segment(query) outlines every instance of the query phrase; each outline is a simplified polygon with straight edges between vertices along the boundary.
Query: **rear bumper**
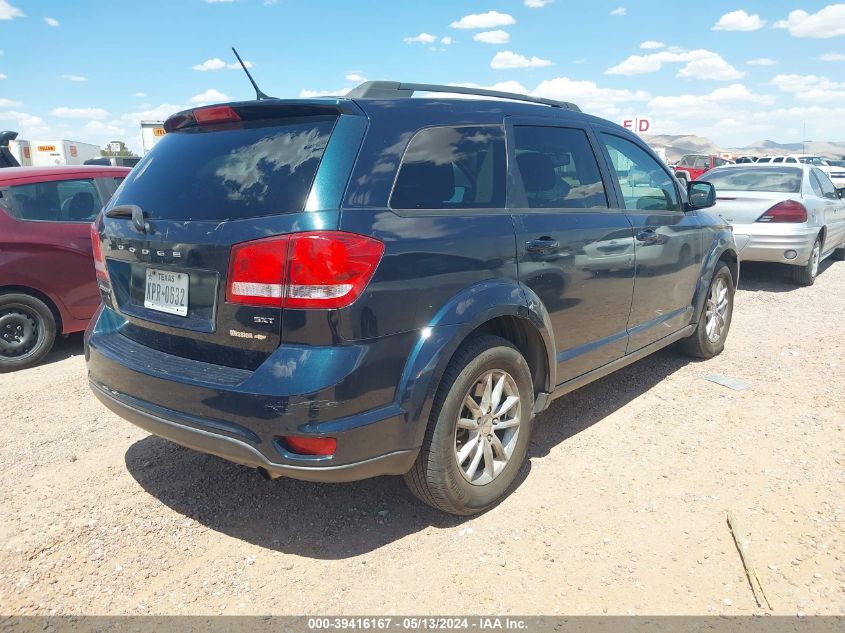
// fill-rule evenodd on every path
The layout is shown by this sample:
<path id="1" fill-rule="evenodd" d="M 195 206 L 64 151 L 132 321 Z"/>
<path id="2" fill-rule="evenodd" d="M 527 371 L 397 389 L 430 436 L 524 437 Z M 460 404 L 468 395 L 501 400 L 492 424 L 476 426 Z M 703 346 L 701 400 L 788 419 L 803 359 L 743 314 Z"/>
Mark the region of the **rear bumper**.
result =
<path id="1" fill-rule="evenodd" d="M 140 344 L 119 334 L 119 316 L 109 309 L 102 309 L 86 334 L 86 354 L 89 382 L 94 393 L 109 409 L 141 428 L 182 445 L 265 471 L 271 475 L 326 482 L 346 481 L 408 472 L 415 461 L 422 436 L 420 425 L 395 400 L 396 390 L 414 333 L 389 336 L 362 343 L 326 347 L 282 345 L 255 372 L 178 357 Z M 288 452 L 280 438 L 291 435 L 336 438 L 338 448 L 333 456 L 306 456 Z"/>
<path id="2" fill-rule="evenodd" d="M 815 240 L 819 233 L 820 228 L 798 225 L 754 223 L 756 224 L 734 225 L 734 234 L 741 260 L 782 263 L 794 265 L 804 265 L 808 262 Z M 786 255 L 792 250 L 796 255 L 791 258 Z"/>
<path id="3" fill-rule="evenodd" d="M 148 432 L 194 450 L 214 455 L 235 463 L 265 470 L 270 477 L 287 477 L 314 482 L 349 482 L 384 475 L 400 475 L 406 473 L 412 466 L 417 454 L 417 450 L 401 450 L 355 462 L 339 465 L 323 462 L 309 466 L 273 462 L 248 442 L 215 432 L 209 428 L 199 428 L 194 420 L 181 419 L 177 412 L 163 410 L 157 407 L 155 412 L 150 410 L 151 405 L 117 393 L 91 381 L 92 391 L 99 400 L 114 413 Z"/>

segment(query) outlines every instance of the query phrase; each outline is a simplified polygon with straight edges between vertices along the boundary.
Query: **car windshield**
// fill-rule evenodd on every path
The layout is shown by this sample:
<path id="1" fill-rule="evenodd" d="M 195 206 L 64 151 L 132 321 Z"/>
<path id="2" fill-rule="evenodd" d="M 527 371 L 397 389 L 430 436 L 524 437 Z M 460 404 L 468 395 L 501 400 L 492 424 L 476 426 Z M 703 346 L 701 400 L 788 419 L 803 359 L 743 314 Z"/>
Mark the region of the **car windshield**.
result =
<path id="1" fill-rule="evenodd" d="M 706 174 L 706 180 L 715 186 L 718 192 L 723 190 L 736 191 L 753 191 L 787 193 L 800 193 L 802 178 L 802 169 L 789 167 L 773 168 L 736 167 L 722 170 L 714 170 Z"/>

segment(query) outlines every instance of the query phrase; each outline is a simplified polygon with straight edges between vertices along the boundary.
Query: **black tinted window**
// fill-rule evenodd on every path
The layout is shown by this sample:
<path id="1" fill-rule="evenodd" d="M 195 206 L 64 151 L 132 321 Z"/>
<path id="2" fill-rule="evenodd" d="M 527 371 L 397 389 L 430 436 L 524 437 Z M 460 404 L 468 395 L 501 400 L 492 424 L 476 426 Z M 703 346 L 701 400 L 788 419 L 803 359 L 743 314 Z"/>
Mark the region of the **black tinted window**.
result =
<path id="1" fill-rule="evenodd" d="M 390 206 L 395 209 L 442 209 L 505 208 L 505 146 L 503 129 L 498 126 L 471 126 L 467 127 L 435 127 L 422 130 L 413 137 L 404 155 L 390 201 Z"/>
<path id="2" fill-rule="evenodd" d="M 130 204 L 140 206 L 151 218 L 211 220 L 219 221 L 302 211 L 335 122 L 335 117 L 273 121 L 271 125 L 256 123 L 238 125 L 232 129 L 209 129 L 197 128 L 166 134 L 125 179 L 113 198 L 115 205 Z"/>
<path id="3" fill-rule="evenodd" d="M 667 173 L 655 159 L 642 148 L 632 142 L 613 135 L 603 133 L 602 137 L 607 148 L 614 169 L 618 177 L 625 203 L 626 209 L 663 211 L 680 209 L 674 178 Z"/>
<path id="4" fill-rule="evenodd" d="M 596 159 L 585 131 L 571 128 L 516 126 L 514 130 L 516 162 L 524 186 L 529 208 L 608 208 L 608 201 Z"/>
<path id="5" fill-rule="evenodd" d="M 81 179 L 46 182 L 14 186 L 3 189 L 0 204 L 11 216 L 24 220 L 63 222 L 90 222 L 101 209 L 102 203 L 99 193 L 92 179 Z"/>
<path id="6" fill-rule="evenodd" d="M 708 172 L 704 179 L 714 185 L 718 191 L 760 191 L 790 193 L 797 193 L 801 191 L 802 173 L 801 169 L 793 167 L 755 167 L 751 165 L 747 167 L 733 167 Z"/>

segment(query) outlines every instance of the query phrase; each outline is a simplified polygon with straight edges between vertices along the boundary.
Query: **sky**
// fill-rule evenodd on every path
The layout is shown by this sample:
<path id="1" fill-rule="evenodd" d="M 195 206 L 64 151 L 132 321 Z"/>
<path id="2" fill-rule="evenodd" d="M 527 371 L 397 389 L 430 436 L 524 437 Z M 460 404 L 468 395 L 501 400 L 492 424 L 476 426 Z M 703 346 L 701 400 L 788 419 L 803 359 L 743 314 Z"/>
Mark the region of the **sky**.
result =
<path id="1" fill-rule="evenodd" d="M 130 148 L 140 151 L 139 120 L 160 120 L 175 112 L 195 105 L 253 98 L 254 93 L 229 49 L 236 46 L 264 92 L 282 99 L 342 93 L 366 79 L 483 86 L 573 101 L 585 111 L 618 122 L 627 117 L 650 116 L 654 134 L 699 134 L 727 147 L 738 147 L 763 139 L 785 142 L 845 140 L 845 3 L 783 0 L 709 0 L 694 3 L 663 0 L 371 0 L 355 2 L 335 0 L 0 0 L 0 129 L 18 130 L 22 139 L 86 141 L 102 145 L 111 140 L 124 140 Z"/>

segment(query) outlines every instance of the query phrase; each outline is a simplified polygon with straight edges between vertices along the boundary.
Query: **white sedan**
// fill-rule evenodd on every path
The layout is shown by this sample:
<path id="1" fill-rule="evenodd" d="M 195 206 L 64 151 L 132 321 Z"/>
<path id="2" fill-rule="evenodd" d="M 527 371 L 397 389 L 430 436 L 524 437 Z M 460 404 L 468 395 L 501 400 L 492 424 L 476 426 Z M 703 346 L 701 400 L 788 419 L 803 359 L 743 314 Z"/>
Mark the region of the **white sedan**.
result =
<path id="1" fill-rule="evenodd" d="M 717 168 L 710 171 L 701 179 L 713 184 L 717 192 L 717 203 L 711 211 L 720 215 L 733 226 L 736 243 L 743 261 L 777 262 L 790 265 L 795 281 L 802 285 L 812 285 L 818 273 L 819 263 L 829 255 L 845 261 L 845 189 L 837 189 L 823 171 L 810 164 L 766 164 L 754 163 Z"/>

